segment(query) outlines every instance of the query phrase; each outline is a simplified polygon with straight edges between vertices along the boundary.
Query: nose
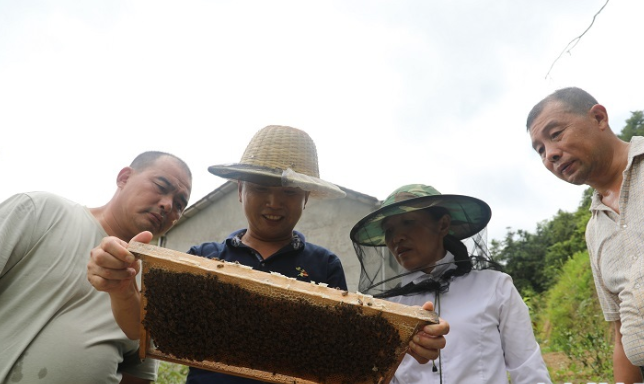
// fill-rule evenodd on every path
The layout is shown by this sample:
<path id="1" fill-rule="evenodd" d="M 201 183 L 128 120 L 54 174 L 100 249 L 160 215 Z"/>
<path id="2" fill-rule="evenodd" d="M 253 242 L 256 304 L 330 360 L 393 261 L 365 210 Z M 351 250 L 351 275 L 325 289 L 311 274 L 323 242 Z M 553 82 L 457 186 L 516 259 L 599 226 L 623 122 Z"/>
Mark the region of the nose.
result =
<path id="1" fill-rule="evenodd" d="M 399 243 L 405 239 L 405 236 L 404 231 L 400 230 L 393 229 L 392 232 L 391 240 L 392 244 L 394 247 L 398 245 Z"/>
<path id="2" fill-rule="evenodd" d="M 171 196 L 164 196 L 160 199 L 159 206 L 162 215 L 167 216 L 168 216 L 170 212 L 172 212 L 173 205 L 173 201 Z"/>
<path id="3" fill-rule="evenodd" d="M 395 235 L 394 240 L 394 242 L 396 245 L 403 241 L 406 238 L 403 232 L 401 231 L 400 231 Z"/>
<path id="4" fill-rule="evenodd" d="M 556 147 L 552 146 L 550 147 L 546 147 L 546 153 L 544 159 L 550 162 L 556 162 L 560 160 L 561 158 L 561 151 Z"/>
<path id="5" fill-rule="evenodd" d="M 281 196 L 279 192 L 280 191 L 271 191 L 267 194 L 266 199 L 266 204 L 268 207 L 275 208 L 280 207 L 282 202 Z"/>

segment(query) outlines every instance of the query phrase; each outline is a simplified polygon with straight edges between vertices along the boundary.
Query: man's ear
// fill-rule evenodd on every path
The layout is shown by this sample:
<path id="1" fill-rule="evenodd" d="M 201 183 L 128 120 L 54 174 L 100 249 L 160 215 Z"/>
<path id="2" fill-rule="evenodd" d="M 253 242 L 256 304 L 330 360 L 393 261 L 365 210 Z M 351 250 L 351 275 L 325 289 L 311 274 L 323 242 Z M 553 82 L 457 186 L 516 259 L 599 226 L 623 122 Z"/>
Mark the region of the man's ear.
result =
<path id="1" fill-rule="evenodd" d="M 240 180 L 237 181 L 238 185 L 238 195 L 239 201 L 241 204 L 242 200 L 242 196 L 243 182 Z"/>
<path id="2" fill-rule="evenodd" d="M 307 203 L 309 198 L 310 192 L 307 191 L 305 194 L 303 209 L 305 209 Z"/>
<path id="3" fill-rule="evenodd" d="M 609 128 L 609 123 L 607 111 L 605 107 L 599 104 L 595 104 L 589 111 L 592 117 L 598 124 L 601 129 Z"/>
<path id="4" fill-rule="evenodd" d="M 117 182 L 117 186 L 118 188 L 122 188 L 127 182 L 134 171 L 133 168 L 129 167 L 124 167 L 118 174 L 116 182 Z"/>

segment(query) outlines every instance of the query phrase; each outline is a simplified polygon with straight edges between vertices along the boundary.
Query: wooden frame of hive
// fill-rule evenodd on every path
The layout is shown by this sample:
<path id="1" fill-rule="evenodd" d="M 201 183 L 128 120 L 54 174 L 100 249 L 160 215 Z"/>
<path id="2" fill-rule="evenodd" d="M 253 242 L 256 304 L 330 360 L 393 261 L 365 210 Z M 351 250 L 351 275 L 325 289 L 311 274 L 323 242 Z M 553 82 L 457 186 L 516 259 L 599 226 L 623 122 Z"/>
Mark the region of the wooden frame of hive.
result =
<path id="1" fill-rule="evenodd" d="M 436 313 L 415 306 L 408 306 L 374 298 L 368 295 L 343 291 L 327 287 L 323 284 L 308 283 L 278 274 L 262 272 L 239 264 L 209 259 L 146 244 L 131 242 L 128 250 L 142 260 L 141 340 L 140 355 L 142 359 L 148 357 L 272 383 L 305 384 L 388 384 L 407 350 L 409 342 L 415 333 L 427 324 L 439 322 Z M 379 328 L 362 330 L 369 334 L 393 329 L 397 335 L 389 335 L 387 340 L 394 340 L 395 348 L 387 350 L 389 356 L 380 356 L 394 362 L 380 371 L 375 364 L 369 376 L 347 376 L 337 372 L 327 376 L 319 373 L 311 374 L 286 367 L 254 367 L 252 361 L 245 362 L 227 363 L 209 358 L 201 359 L 182 357 L 179 348 L 166 346 L 161 349 L 156 343 L 161 337 L 161 330 L 156 334 L 144 324 L 156 321 L 148 312 L 149 307 L 164 301 L 153 299 L 153 291 L 147 292 L 146 280 L 153 283 L 153 276 L 165 276 L 169 277 L 184 276 L 207 280 L 246 293 L 259 303 L 273 303 L 281 301 L 297 308 L 298 313 L 317 313 L 309 311 L 317 311 L 334 316 L 341 311 L 357 317 L 363 329 L 362 321 L 380 324 Z M 166 320 L 179 327 L 188 329 L 189 335 L 194 333 L 192 320 L 181 319 L 181 310 L 171 306 L 157 313 L 162 317 L 172 315 L 174 320 Z M 306 345 L 302 345 L 302 352 L 291 355 L 303 358 L 312 354 L 313 366 L 331 357 L 328 353 L 322 356 L 315 355 L 318 350 L 306 350 Z M 197 291 L 189 296 L 200 304 L 210 301 L 211 291 Z M 239 334 L 240 330 L 230 329 L 227 325 L 211 324 L 220 330 L 218 335 L 231 334 Z M 328 318 L 322 316 L 297 322 L 303 326 L 314 322 L 316 329 L 326 325 L 316 323 Z M 353 339 L 350 344 L 359 351 L 368 350 L 369 337 L 363 338 L 365 345 L 353 345 L 357 342 Z M 180 291 L 192 284 L 179 284 L 171 291 Z M 234 345 L 228 350 L 243 350 L 245 345 Z M 271 337 L 274 333 L 270 327 L 262 337 Z M 270 308 L 258 314 L 260 324 L 264 313 L 271 312 Z M 230 319 L 228 324 L 237 322 L 238 317 Z M 195 347 L 198 356 L 200 347 Z M 381 350 L 375 355 L 384 355 Z M 341 344 L 333 348 L 344 348 Z M 356 322 L 350 321 L 341 324 Z"/>

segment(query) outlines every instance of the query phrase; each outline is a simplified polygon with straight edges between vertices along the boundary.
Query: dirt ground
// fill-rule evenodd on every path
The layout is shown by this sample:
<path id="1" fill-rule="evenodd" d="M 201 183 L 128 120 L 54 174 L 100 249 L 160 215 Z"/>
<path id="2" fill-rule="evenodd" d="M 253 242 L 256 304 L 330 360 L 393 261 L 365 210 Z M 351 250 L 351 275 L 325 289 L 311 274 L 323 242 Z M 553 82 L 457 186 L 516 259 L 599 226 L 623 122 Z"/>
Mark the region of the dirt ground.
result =
<path id="1" fill-rule="evenodd" d="M 578 368 L 573 370 L 570 366 L 571 362 L 564 353 L 558 352 L 553 352 L 549 353 L 544 353 L 543 356 L 545 362 L 549 370 L 553 384 L 566 384 L 570 383 L 575 384 L 602 383 L 609 383 L 612 381 L 612 377 L 600 378 L 592 378 L 588 374 L 584 374 L 578 371 Z"/>
<path id="2" fill-rule="evenodd" d="M 553 352 L 551 353 L 547 353 L 543 354 L 543 358 L 546 364 L 550 369 L 552 371 L 558 371 L 566 368 L 569 364 L 569 360 L 565 354 L 560 352 Z"/>
<path id="3" fill-rule="evenodd" d="M 543 356 L 544 360 L 549 370 L 553 384 L 585 384 L 589 382 L 580 377 L 582 374 L 571 369 L 570 368 L 570 361 L 564 353 L 558 352 L 544 353 Z"/>

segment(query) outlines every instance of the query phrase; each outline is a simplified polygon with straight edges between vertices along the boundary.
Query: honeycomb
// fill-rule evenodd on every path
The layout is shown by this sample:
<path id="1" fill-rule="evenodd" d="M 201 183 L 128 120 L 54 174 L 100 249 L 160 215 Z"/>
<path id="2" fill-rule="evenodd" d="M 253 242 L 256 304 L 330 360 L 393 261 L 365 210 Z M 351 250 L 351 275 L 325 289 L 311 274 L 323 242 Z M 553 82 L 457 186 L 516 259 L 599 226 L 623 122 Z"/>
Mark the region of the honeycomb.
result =
<path id="1" fill-rule="evenodd" d="M 129 250 L 142 259 L 142 328 L 141 355 L 191 366 L 274 383 L 305 384 L 384 384 L 389 382 L 406 351 L 409 341 L 417 329 L 429 323 L 438 323 L 436 313 L 373 298 L 369 296 L 330 288 L 323 284 L 307 283 L 277 274 L 261 272 L 239 264 L 204 258 L 140 243 L 131 243 Z"/>

